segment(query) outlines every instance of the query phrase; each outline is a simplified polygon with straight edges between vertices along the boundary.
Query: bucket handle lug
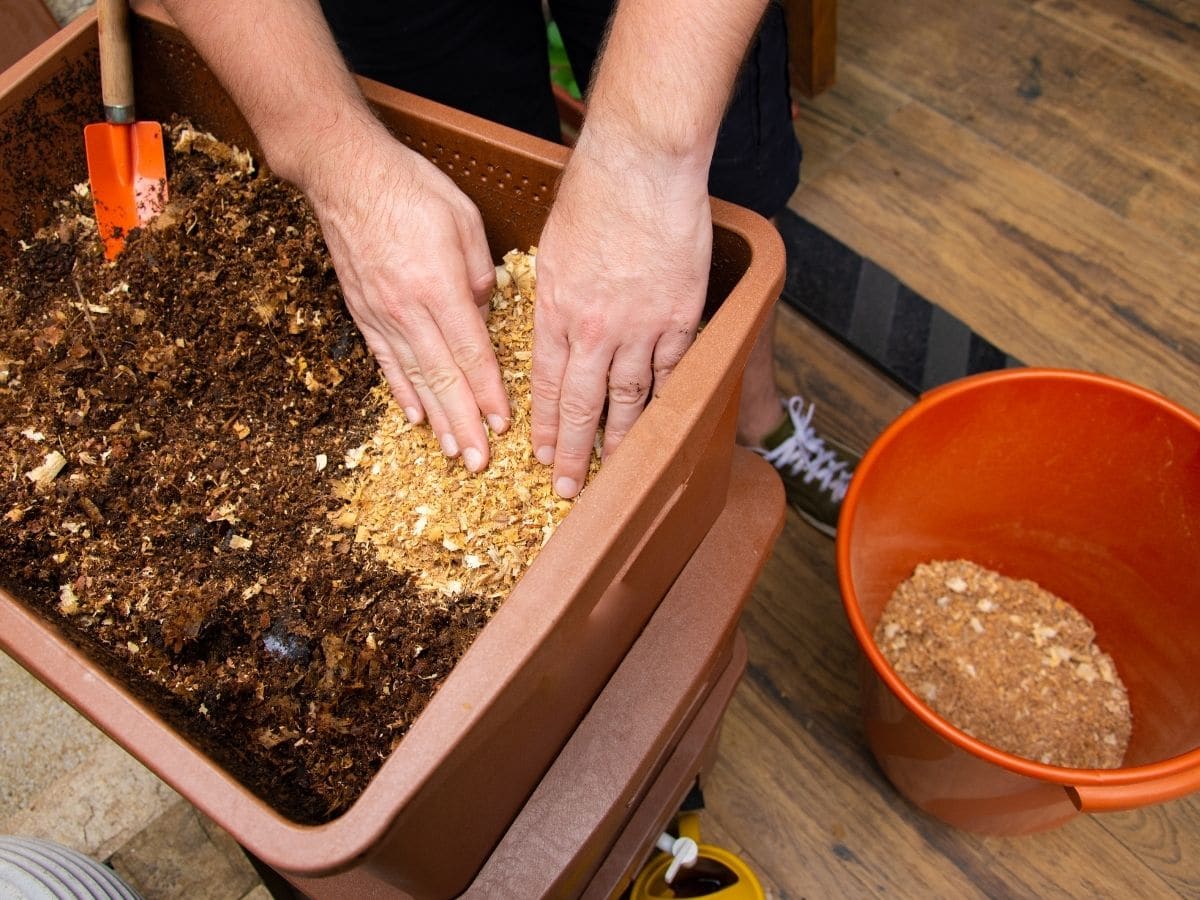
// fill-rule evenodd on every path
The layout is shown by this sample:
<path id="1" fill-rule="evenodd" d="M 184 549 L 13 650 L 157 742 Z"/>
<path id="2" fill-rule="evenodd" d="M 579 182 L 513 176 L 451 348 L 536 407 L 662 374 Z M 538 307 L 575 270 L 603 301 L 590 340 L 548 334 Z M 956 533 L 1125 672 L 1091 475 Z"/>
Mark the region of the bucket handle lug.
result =
<path id="1" fill-rule="evenodd" d="M 1183 797 L 1200 789 L 1200 766 L 1171 775 L 1154 778 L 1132 784 L 1094 785 L 1066 786 L 1065 790 L 1070 800 L 1079 811 L 1085 813 L 1126 811 Z"/>

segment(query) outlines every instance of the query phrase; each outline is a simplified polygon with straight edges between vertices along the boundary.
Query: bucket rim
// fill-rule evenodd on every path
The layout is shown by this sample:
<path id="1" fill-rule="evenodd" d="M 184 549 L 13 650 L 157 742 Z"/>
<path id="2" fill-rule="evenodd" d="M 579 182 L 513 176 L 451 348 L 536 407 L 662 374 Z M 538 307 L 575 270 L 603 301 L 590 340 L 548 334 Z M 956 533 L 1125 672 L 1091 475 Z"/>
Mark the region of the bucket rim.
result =
<path id="1" fill-rule="evenodd" d="M 905 684 L 879 649 L 861 611 L 850 575 L 850 526 L 858 510 L 862 486 L 858 473 L 869 472 L 900 433 L 929 411 L 964 394 L 996 384 L 1023 381 L 1087 384 L 1142 400 L 1200 432 L 1200 416 L 1159 393 L 1114 376 L 1065 368 L 1034 366 L 986 372 L 960 378 L 924 392 L 877 436 L 861 459 L 843 502 L 836 539 L 836 567 L 842 603 L 861 653 L 875 673 L 908 710 L 942 738 L 965 751 L 999 767 L 1034 779 L 1069 786 L 1112 786 L 1137 784 L 1200 770 L 1200 746 L 1171 757 L 1142 765 L 1109 769 L 1064 767 L 1043 763 L 1007 752 L 977 739 L 939 715 Z"/>

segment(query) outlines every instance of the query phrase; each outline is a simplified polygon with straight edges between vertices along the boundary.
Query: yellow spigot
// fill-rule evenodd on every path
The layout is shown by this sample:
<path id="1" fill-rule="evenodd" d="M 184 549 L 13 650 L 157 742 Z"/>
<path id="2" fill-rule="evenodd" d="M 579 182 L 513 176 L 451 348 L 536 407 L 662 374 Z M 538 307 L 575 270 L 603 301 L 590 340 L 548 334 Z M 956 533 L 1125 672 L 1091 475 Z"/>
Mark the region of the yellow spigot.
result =
<path id="1" fill-rule="evenodd" d="M 756 876 L 742 860 L 722 848 L 700 842 L 699 816 L 695 813 L 683 813 L 677 819 L 678 838 L 667 834 L 662 835 L 656 845 L 660 850 L 643 869 L 634 883 L 630 893 L 630 900 L 670 900 L 683 897 L 703 897 L 718 900 L 765 900 L 765 893 Z"/>

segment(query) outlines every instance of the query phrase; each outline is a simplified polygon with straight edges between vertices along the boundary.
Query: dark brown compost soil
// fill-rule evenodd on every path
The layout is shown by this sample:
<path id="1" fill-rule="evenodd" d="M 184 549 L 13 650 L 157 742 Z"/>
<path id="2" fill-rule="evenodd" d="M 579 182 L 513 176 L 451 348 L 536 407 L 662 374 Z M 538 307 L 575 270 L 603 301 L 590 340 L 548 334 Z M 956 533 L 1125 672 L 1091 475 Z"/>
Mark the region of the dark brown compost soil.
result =
<path id="1" fill-rule="evenodd" d="M 0 270 L 0 453 L 6 474 L 0 506 L 0 577 L 5 588 L 28 602 L 252 789 L 294 820 L 316 824 L 340 813 L 356 798 L 486 621 L 493 604 L 468 595 L 442 606 L 418 598 L 405 577 L 377 562 L 372 550 L 329 524 L 341 503 L 330 490 L 346 452 L 368 440 L 381 407 L 370 396 L 378 371 L 348 315 L 315 220 L 300 194 L 272 177 L 241 172 L 233 159 L 198 142 L 190 152 L 169 152 L 171 205 L 153 227 L 133 234 L 115 265 L 104 262 L 83 191 L 60 199 L 48 226 L 26 240 Z M 48 220 L 35 209 L 26 221 Z"/>

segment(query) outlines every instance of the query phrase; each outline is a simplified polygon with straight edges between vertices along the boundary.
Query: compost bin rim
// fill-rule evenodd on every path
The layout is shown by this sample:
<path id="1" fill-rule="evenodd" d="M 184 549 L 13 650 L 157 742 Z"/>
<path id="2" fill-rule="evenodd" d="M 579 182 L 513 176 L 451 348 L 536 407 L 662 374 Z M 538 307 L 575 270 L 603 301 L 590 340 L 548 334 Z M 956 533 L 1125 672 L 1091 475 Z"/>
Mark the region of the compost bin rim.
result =
<path id="1" fill-rule="evenodd" d="M 257 829 L 236 837 L 266 862 L 297 872 L 326 872 L 351 866 L 388 831 L 398 811 L 437 773 L 429 764 L 448 736 L 461 737 L 494 701 L 495 693 L 469 710 L 449 712 L 464 684 L 470 667 L 483 666 L 485 657 L 498 657 L 506 664 L 487 669 L 497 679 L 509 681 L 539 644 L 531 641 L 519 659 L 504 651 L 503 633 L 536 627 L 544 639 L 554 624 L 586 604 L 560 601 L 551 608 L 543 599 L 576 596 L 560 582 L 549 584 L 549 567 L 535 563 L 453 670 L 436 696 L 351 807 L 335 819 L 319 825 L 303 825 L 283 816 L 229 774 L 105 672 L 99 670 L 58 629 L 2 590 L 3 616 L 12 623 L 0 643 L 22 661 L 51 644 L 56 657 L 65 654 L 68 662 L 46 673 L 50 687 L 77 706 L 87 708 L 106 732 L 151 736 L 124 747 L 173 786 L 188 785 L 188 792 L 206 811 L 219 810 L 223 820 L 253 820 Z M 604 545 L 589 544 L 590 557 L 578 557 L 579 536 L 587 535 L 587 522 L 606 524 L 640 517 L 651 523 L 663 502 L 678 488 L 662 487 L 661 473 L 674 465 L 692 463 L 702 450 L 686 446 L 664 453 L 653 424 L 680 431 L 709 413 L 703 402 L 748 355 L 755 324 L 761 324 L 784 282 L 784 252 L 780 236 L 766 220 L 751 211 L 713 200 L 713 224 L 747 242 L 754 252 L 722 307 L 676 369 L 676 375 L 651 404 L 625 442 L 629 449 L 609 462 L 594 484 L 605 488 L 586 492 L 538 559 L 577 556 L 567 568 L 574 584 L 585 584 L 616 543 L 638 543 L 621 528 L 604 528 Z M 96 15 L 93 7 L 0 77 L 0 100 L 7 108 L 25 97 L 13 92 L 29 85 L 31 75 L 78 45 L 95 43 Z M 568 155 L 567 149 L 485 122 L 481 131 L 502 136 L 511 151 L 560 167 Z M 174 26 L 158 2 L 133 2 L 135 14 L 168 27 Z M 429 101 L 381 86 L 367 85 L 370 95 L 405 95 L 412 110 L 445 109 Z M 468 114 L 453 111 L 447 115 L 450 127 L 479 137 L 482 127 L 467 128 Z M 74 703 L 85 696 L 96 702 Z"/>
<path id="2" fill-rule="evenodd" d="M 1073 768 L 1050 765 L 1007 752 L 980 741 L 936 713 L 898 676 L 876 644 L 860 608 L 850 574 L 850 525 L 858 510 L 862 481 L 852 479 L 845 499 L 836 542 L 836 564 L 843 606 L 861 651 L 876 674 L 905 707 L 933 731 L 965 751 L 1018 774 L 1067 787 L 1102 787 L 1132 785 L 1179 775 L 1200 768 L 1200 747 L 1149 764 L 1115 769 Z M 1029 366 L 1017 369 L 999 370 L 967 376 L 927 391 L 894 419 L 868 449 L 860 462 L 858 471 L 868 471 L 906 425 L 940 405 L 975 389 L 978 385 L 1001 381 L 1014 382 L 1024 380 L 1041 383 L 1094 383 L 1149 403 L 1164 413 L 1191 425 L 1200 433 L 1200 416 L 1161 394 L 1128 381 L 1103 374 L 1066 368 Z"/>

